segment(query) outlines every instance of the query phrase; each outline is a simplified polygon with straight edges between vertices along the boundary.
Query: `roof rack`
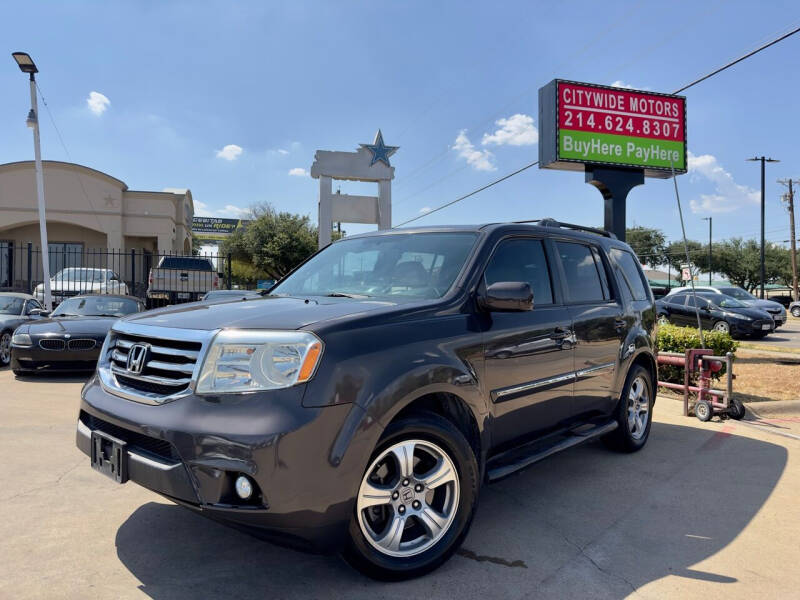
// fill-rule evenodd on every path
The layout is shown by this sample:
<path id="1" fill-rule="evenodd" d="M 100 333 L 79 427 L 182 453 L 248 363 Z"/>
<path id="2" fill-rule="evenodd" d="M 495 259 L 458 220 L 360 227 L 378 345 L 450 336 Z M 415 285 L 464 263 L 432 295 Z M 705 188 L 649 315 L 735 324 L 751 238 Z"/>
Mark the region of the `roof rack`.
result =
<path id="1" fill-rule="evenodd" d="M 613 239 L 617 239 L 617 237 L 614 233 L 601 229 L 563 222 L 561 222 L 551 218 L 545 218 L 541 219 L 514 221 L 515 224 L 534 223 L 544 227 L 553 227 L 564 228 L 577 231 L 583 231 L 606 237 Z"/>

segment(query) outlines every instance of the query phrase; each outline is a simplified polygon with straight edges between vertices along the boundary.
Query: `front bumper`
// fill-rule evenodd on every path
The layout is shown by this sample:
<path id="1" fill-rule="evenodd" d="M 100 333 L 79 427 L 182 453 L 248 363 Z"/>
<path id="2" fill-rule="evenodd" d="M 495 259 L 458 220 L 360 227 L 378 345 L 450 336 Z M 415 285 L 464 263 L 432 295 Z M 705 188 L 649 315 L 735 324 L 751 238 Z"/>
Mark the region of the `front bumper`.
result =
<path id="1" fill-rule="evenodd" d="M 99 342 L 95 349 L 86 351 L 55 350 L 45 350 L 36 345 L 28 347 L 12 345 L 11 350 L 11 369 L 21 371 L 93 371 L 96 367 L 102 342 Z"/>
<path id="2" fill-rule="evenodd" d="M 352 418 L 353 404 L 310 409 L 301 405 L 303 386 L 249 395 L 202 397 L 193 395 L 161 405 L 143 404 L 117 397 L 104 390 L 95 376 L 84 386 L 76 438 L 78 449 L 91 456 L 91 430 L 97 429 L 127 442 L 129 479 L 213 519 L 254 531 L 267 539 L 305 550 L 325 552 L 339 549 L 344 542 L 357 489 L 372 446 L 353 441 L 343 456 L 333 457 L 332 449 Z M 246 474 L 258 485 L 261 497 L 247 502 L 239 500 L 233 491 L 233 482 L 239 474 Z"/>

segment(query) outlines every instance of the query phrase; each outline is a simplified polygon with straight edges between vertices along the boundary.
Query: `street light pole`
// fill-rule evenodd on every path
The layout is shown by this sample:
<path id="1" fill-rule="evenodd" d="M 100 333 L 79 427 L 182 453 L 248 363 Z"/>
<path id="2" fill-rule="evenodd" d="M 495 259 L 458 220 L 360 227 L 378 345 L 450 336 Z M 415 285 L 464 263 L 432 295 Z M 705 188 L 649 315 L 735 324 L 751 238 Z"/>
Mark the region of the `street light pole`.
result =
<path id="1" fill-rule="evenodd" d="M 52 299 L 50 281 L 49 256 L 49 250 L 46 221 L 46 209 L 44 193 L 43 172 L 41 159 L 37 96 L 36 89 L 35 74 L 38 70 L 28 53 L 16 52 L 12 55 L 22 72 L 29 74 L 31 107 L 26 124 L 33 129 L 35 161 L 35 167 L 40 233 L 44 295 L 44 304 L 47 311 L 52 311 Z"/>
<path id="2" fill-rule="evenodd" d="M 708 257 L 709 279 L 709 286 L 713 285 L 712 284 L 712 220 L 712 217 L 704 218 L 702 220 L 707 220 L 709 224 L 709 244 Z"/>
<path id="3" fill-rule="evenodd" d="M 761 157 L 754 157 L 746 160 L 761 162 L 761 203 L 760 207 L 761 219 L 760 263 L 760 295 L 761 299 L 765 298 L 765 209 L 765 162 L 780 162 L 779 160 L 766 157 L 762 155 Z"/>

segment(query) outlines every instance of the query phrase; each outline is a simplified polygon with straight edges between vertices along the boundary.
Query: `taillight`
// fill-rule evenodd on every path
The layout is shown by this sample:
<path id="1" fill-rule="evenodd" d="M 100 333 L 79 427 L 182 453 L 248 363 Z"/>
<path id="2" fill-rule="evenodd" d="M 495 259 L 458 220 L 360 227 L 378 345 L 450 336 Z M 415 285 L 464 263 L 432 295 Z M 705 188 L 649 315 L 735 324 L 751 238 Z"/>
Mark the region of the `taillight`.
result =
<path id="1" fill-rule="evenodd" d="M 153 276 L 152 271 L 150 271 L 148 277 L 148 285 L 151 286 L 152 286 L 153 280 Z"/>

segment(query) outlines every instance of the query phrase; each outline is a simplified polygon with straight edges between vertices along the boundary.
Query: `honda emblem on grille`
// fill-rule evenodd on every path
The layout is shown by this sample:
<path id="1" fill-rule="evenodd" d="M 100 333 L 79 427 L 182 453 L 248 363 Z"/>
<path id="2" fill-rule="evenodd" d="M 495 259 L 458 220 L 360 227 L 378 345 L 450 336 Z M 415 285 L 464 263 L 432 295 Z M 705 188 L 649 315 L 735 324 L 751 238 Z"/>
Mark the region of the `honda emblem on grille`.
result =
<path id="1" fill-rule="evenodd" d="M 141 343 L 136 343 L 130 347 L 127 359 L 126 367 L 129 372 L 133 374 L 141 374 L 146 362 L 147 355 L 149 350 L 149 345 Z"/>

